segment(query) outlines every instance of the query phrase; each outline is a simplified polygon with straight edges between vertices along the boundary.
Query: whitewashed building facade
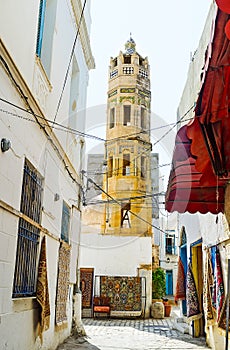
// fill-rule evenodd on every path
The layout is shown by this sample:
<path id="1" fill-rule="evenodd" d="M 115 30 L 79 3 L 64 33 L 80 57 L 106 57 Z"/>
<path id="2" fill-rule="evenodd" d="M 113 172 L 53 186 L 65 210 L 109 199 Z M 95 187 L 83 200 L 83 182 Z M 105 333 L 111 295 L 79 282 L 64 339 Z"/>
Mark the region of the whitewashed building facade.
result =
<path id="1" fill-rule="evenodd" d="M 75 129 L 84 132 L 84 112 L 86 105 L 88 73 L 94 66 L 89 37 L 90 31 L 90 1 L 71 0 L 63 1 L 56 0 L 20 1 L 9 0 L 0 3 L 0 135 L 1 143 L 0 162 L 0 348 L 13 350 L 38 349 L 53 349 L 69 335 L 73 324 L 73 310 L 75 315 L 75 322 L 80 324 L 80 304 L 78 296 L 73 297 L 77 279 L 78 238 L 80 233 L 81 201 L 81 162 L 84 150 L 84 138 L 82 133 L 75 132 Z"/>
<path id="2" fill-rule="evenodd" d="M 225 67 L 229 67 L 229 40 L 225 35 L 224 29 L 229 15 L 217 7 L 216 2 L 212 1 L 203 31 L 197 49 L 191 57 L 187 79 L 178 109 L 178 121 L 181 121 L 175 144 L 172 169 L 170 176 L 166 198 L 166 207 L 170 212 L 179 211 L 178 217 L 179 241 L 179 253 L 186 275 L 187 269 L 186 298 L 182 302 L 182 310 L 187 319 L 190 333 L 195 337 L 205 336 L 208 345 L 213 349 L 224 349 L 226 345 L 226 334 L 229 338 L 229 332 L 226 332 L 226 301 L 228 297 L 228 286 L 229 278 L 228 265 L 229 257 L 229 167 L 227 161 L 229 155 L 225 146 L 227 138 L 223 140 L 225 133 L 229 133 L 229 124 L 217 134 L 223 145 L 220 153 L 225 163 L 226 170 L 224 174 L 215 169 L 216 155 L 214 157 L 213 170 L 206 172 L 209 181 L 205 181 L 205 171 L 199 167 L 197 161 L 199 157 L 195 149 L 192 134 L 188 132 L 189 127 L 193 128 L 196 122 L 206 116 L 211 116 L 215 113 L 223 125 L 228 114 L 223 113 L 222 120 L 218 114 L 229 102 L 228 95 L 222 87 L 229 91 L 229 83 L 226 79 L 225 72 L 220 74 L 220 78 L 210 77 L 212 70 L 218 73 Z M 196 135 L 196 147 L 206 155 L 206 162 L 210 165 L 211 154 L 204 153 L 214 145 L 215 141 L 210 142 L 211 147 L 207 146 L 209 138 L 206 133 L 205 138 L 207 150 L 202 145 L 203 141 L 198 127 Z M 193 304 L 194 310 L 192 315 L 191 308 L 191 303 L 189 299 L 192 290 L 197 299 Z M 207 119 L 205 127 L 216 123 Z M 214 186 L 211 179 L 213 171 L 215 177 Z M 187 137 L 183 133 L 183 127 L 186 127 Z M 228 63 L 223 63 L 225 56 Z M 217 98 L 218 92 L 222 99 Z M 179 144 L 183 145 L 184 149 L 180 148 Z M 212 107 L 216 101 L 215 109 Z M 207 91 L 211 91 L 209 96 Z M 199 179 L 201 173 L 203 177 Z"/>

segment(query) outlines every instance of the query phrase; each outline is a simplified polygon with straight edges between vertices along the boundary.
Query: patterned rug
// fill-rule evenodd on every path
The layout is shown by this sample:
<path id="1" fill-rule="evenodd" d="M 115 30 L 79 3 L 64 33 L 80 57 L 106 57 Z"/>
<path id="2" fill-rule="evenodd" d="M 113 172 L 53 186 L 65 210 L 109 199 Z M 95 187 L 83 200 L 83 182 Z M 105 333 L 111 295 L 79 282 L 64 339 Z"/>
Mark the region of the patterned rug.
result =
<path id="1" fill-rule="evenodd" d="M 111 302 L 111 311 L 141 311 L 142 307 L 141 292 L 142 294 L 141 281 L 141 277 L 130 277 L 126 276 L 124 277 L 116 276 L 118 277 L 112 276 L 114 277 L 108 276 L 100 276 L 100 294 L 103 296 L 109 297 Z"/>
<path id="2" fill-rule="evenodd" d="M 200 311 L 198 296 L 193 274 L 190 262 L 188 265 L 187 275 L 186 292 L 187 298 L 186 296 L 187 302 L 187 315 L 188 319 L 193 320 L 198 319 L 202 317 L 202 315 Z"/>
<path id="3" fill-rule="evenodd" d="M 217 318 L 217 321 L 219 321 L 221 311 L 223 306 L 224 300 L 224 288 L 222 272 L 220 256 L 219 250 L 217 247 L 216 252 L 216 258 L 215 271 L 214 275 L 215 277 L 215 281 L 216 289 L 215 287 L 216 294 L 215 298 L 216 302 Z"/>
<path id="4" fill-rule="evenodd" d="M 211 259 L 210 250 L 207 250 L 206 254 L 206 258 L 204 272 L 204 278 L 203 299 L 203 306 L 204 310 L 205 318 L 207 321 L 207 325 L 210 325 L 215 319 L 215 312 L 212 303 L 212 291 L 214 283 L 214 282 Z"/>
<path id="5" fill-rule="evenodd" d="M 69 288 L 69 284 L 70 262 L 70 246 L 67 244 L 62 242 L 59 249 L 58 273 L 57 287 L 56 296 L 56 306 L 55 321 L 57 325 L 67 320 L 67 315 L 66 311 L 68 296 Z"/>
<path id="6" fill-rule="evenodd" d="M 40 254 L 38 270 L 37 286 L 36 295 L 37 300 L 39 303 L 41 307 L 41 331 L 40 335 L 41 337 L 43 331 L 45 331 L 49 328 L 50 324 L 50 314 L 49 293 L 48 286 L 47 271 L 46 250 L 46 236 L 44 236 L 42 240 Z"/>
<path id="7" fill-rule="evenodd" d="M 226 297 L 223 304 L 219 319 L 218 326 L 219 327 L 225 330 L 226 330 L 227 320 L 227 297 L 229 296 L 226 296 Z M 228 331 L 230 331 L 230 320 L 229 323 Z M 229 306 L 229 316 L 230 314 L 230 304 Z"/>
<path id="8" fill-rule="evenodd" d="M 80 287 L 82 294 L 82 308 L 91 308 L 92 304 L 93 284 L 94 273 L 94 269 L 92 268 L 81 268 L 80 271 Z"/>
<path id="9" fill-rule="evenodd" d="M 179 257 L 178 264 L 178 269 L 176 286 L 175 299 L 176 300 L 185 300 L 186 298 L 186 278 L 184 270 L 184 267 L 182 262 L 181 257 Z"/>

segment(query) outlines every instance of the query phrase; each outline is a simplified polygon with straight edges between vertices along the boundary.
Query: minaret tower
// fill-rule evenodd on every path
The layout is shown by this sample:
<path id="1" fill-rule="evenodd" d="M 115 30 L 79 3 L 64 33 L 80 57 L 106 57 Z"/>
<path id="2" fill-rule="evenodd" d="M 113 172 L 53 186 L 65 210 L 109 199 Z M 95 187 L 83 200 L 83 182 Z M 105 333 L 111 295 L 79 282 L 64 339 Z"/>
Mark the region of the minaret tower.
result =
<path id="1" fill-rule="evenodd" d="M 110 196 L 103 195 L 108 202 L 105 207 L 104 221 L 102 224 L 102 233 L 114 235 L 135 236 L 145 237 L 152 236 L 152 229 L 151 225 L 152 217 L 151 184 L 150 161 L 150 154 L 152 149 L 152 145 L 150 141 L 150 105 L 151 101 L 150 82 L 150 70 L 147 57 L 144 58 L 136 52 L 136 45 L 131 36 L 125 45 L 125 52 L 120 52 L 118 56 L 110 59 L 108 83 L 107 120 L 105 151 L 105 156 L 107 168 L 103 186 L 105 191 Z"/>

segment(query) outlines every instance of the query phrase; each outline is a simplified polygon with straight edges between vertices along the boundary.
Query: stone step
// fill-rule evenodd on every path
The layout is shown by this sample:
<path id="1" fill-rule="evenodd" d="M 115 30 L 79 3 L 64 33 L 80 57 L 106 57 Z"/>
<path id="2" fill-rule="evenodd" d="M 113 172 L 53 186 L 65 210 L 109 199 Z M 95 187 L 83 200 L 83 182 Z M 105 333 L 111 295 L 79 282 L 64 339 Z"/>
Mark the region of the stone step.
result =
<path id="1" fill-rule="evenodd" d="M 185 322 L 178 322 L 178 320 L 176 319 L 175 319 L 172 326 L 173 329 L 178 331 L 182 333 L 183 334 L 189 334 L 189 325 Z M 178 319 L 180 320 L 181 318 Z"/>

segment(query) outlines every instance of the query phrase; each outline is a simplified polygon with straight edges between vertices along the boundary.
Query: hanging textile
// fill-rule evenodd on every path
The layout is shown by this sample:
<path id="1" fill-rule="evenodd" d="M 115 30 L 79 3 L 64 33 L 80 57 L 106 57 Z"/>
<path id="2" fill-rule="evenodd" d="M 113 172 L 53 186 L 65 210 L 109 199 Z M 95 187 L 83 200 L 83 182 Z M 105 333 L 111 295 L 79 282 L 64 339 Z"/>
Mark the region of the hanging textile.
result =
<path id="1" fill-rule="evenodd" d="M 55 321 L 56 325 L 63 324 L 61 323 L 67 321 L 67 305 L 69 289 L 70 264 L 70 246 L 66 243 L 62 242 L 60 245 L 59 250 L 58 273 L 57 285 L 56 298 L 56 306 Z"/>
<path id="2" fill-rule="evenodd" d="M 211 289 L 212 303 L 213 309 L 214 307 L 216 311 L 216 252 L 217 246 L 215 246 L 211 248 L 211 261 L 212 269 L 214 277 L 214 281 L 213 285 Z"/>
<path id="3" fill-rule="evenodd" d="M 222 328 L 222 329 L 226 330 L 226 325 L 227 321 L 226 323 L 227 317 L 226 313 L 227 305 L 227 297 L 225 297 L 223 305 L 221 310 L 219 319 L 218 323 L 218 327 Z M 230 304 L 229 306 L 229 316 L 230 314 Z M 229 330 L 227 331 L 230 331 L 230 322 L 229 325 Z"/>
<path id="4" fill-rule="evenodd" d="M 224 288 L 222 272 L 220 256 L 219 250 L 218 246 L 216 250 L 215 270 L 214 277 L 215 275 L 215 286 L 214 291 L 216 295 L 214 297 L 216 307 L 217 317 L 217 321 L 219 321 L 221 310 L 223 306 L 224 300 Z"/>
<path id="5" fill-rule="evenodd" d="M 178 300 L 185 300 L 186 296 L 186 278 L 184 270 L 184 267 L 182 262 L 181 257 L 179 257 L 178 264 L 178 269 L 176 287 L 175 298 L 176 302 Z"/>
<path id="6" fill-rule="evenodd" d="M 113 311 L 141 311 L 142 307 L 142 288 L 141 277 L 119 276 L 100 276 L 100 286 L 101 296 L 110 297 L 110 306 Z"/>
<path id="7" fill-rule="evenodd" d="M 46 248 L 46 236 L 44 236 L 42 240 L 40 254 L 38 270 L 37 286 L 36 295 L 37 300 L 39 303 L 41 307 L 41 332 L 40 337 L 42 337 L 42 332 L 47 330 L 49 328 L 50 324 L 50 314 L 49 293 L 48 287 L 47 270 Z"/>
<path id="8" fill-rule="evenodd" d="M 188 319 L 193 320 L 198 319 L 202 317 L 202 313 L 200 311 L 198 296 L 195 282 L 191 266 L 191 263 L 189 263 L 188 266 L 187 274 L 186 289 L 187 310 L 187 315 Z"/>
<path id="9" fill-rule="evenodd" d="M 215 311 L 212 304 L 212 290 L 214 283 L 213 273 L 211 259 L 210 251 L 208 250 L 207 250 L 204 274 L 204 278 L 203 299 L 203 305 L 206 322 L 206 325 L 210 325 L 215 319 Z"/>
<path id="10" fill-rule="evenodd" d="M 82 294 L 82 308 L 91 308 L 92 306 L 93 286 L 94 272 L 94 268 L 80 268 L 80 287 Z"/>

